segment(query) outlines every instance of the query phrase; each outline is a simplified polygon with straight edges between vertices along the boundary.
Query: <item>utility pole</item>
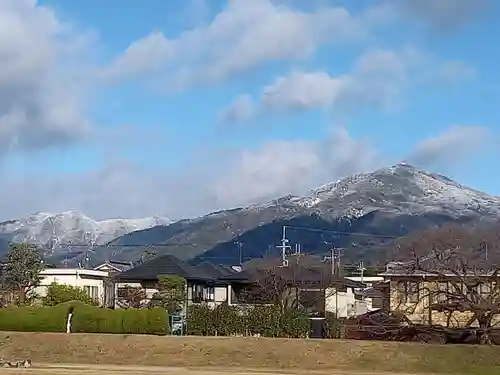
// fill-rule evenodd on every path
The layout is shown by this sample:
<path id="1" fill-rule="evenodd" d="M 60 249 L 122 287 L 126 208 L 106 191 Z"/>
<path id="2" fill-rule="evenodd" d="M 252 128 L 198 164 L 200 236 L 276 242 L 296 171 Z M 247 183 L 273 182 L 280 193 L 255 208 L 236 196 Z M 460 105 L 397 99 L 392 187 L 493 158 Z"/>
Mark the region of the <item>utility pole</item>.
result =
<path id="1" fill-rule="evenodd" d="M 365 270 L 364 266 L 364 262 L 362 261 L 361 260 L 359 265 L 360 277 L 360 281 L 363 282 L 364 270 Z"/>
<path id="2" fill-rule="evenodd" d="M 290 247 L 290 245 L 288 245 L 289 241 L 286 237 L 286 226 L 283 226 L 282 235 L 281 245 L 276 247 L 280 249 L 281 249 L 282 257 L 282 266 L 287 268 L 288 264 L 287 255 L 287 251 Z"/>
<path id="3" fill-rule="evenodd" d="M 243 262 L 243 243 L 239 241 L 235 242 L 236 246 L 237 245 L 239 253 L 239 265 L 241 266 Z"/>
<path id="4" fill-rule="evenodd" d="M 334 275 L 335 273 L 335 248 L 331 248 L 330 252 L 331 254 L 331 274 Z"/>
<path id="5" fill-rule="evenodd" d="M 335 248 L 333 249 L 332 250 L 332 255 L 334 260 L 332 262 L 332 268 L 335 266 L 335 270 L 338 276 L 339 275 L 340 275 L 341 260 L 342 254 L 343 249 L 339 248 Z"/>

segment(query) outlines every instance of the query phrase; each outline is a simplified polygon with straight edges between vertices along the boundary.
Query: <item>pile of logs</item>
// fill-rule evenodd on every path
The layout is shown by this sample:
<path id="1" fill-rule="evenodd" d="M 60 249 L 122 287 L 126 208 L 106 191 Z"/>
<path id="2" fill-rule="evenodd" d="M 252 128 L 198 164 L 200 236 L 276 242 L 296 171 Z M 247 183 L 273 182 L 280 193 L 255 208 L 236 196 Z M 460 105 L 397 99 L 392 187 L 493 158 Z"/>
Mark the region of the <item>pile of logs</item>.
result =
<path id="1" fill-rule="evenodd" d="M 448 328 L 441 326 L 433 326 L 414 324 L 403 314 L 396 312 L 384 310 L 377 310 L 346 320 L 346 339 L 374 340 L 395 341 L 417 342 L 439 344 L 475 344 L 479 343 L 480 331 L 475 328 Z"/>

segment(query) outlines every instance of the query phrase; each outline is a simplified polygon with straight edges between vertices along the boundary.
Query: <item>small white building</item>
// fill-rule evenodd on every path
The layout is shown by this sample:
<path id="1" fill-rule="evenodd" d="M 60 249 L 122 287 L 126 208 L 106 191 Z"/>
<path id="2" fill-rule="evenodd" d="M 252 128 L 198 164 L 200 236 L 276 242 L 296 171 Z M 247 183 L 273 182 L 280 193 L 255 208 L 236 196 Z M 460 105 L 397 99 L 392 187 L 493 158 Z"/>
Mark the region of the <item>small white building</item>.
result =
<path id="1" fill-rule="evenodd" d="M 378 308 L 377 306 L 374 306 L 372 298 L 363 297 L 361 292 L 364 289 L 346 286 L 341 289 L 331 288 L 327 288 L 325 294 L 325 311 L 328 312 L 337 314 L 337 316 L 343 318 L 360 315 Z M 379 276 L 369 277 L 350 276 L 345 278 L 355 282 L 362 282 L 368 288 L 384 280 L 384 278 Z"/>
<path id="2" fill-rule="evenodd" d="M 83 288 L 88 293 L 90 297 L 97 301 L 100 305 L 104 304 L 106 292 L 106 283 L 105 281 L 108 277 L 108 272 L 103 271 L 75 268 L 50 268 L 42 271 L 41 273 L 42 279 L 40 284 L 34 291 L 38 297 L 42 297 L 46 295 L 47 287 L 53 283 L 73 286 Z"/>

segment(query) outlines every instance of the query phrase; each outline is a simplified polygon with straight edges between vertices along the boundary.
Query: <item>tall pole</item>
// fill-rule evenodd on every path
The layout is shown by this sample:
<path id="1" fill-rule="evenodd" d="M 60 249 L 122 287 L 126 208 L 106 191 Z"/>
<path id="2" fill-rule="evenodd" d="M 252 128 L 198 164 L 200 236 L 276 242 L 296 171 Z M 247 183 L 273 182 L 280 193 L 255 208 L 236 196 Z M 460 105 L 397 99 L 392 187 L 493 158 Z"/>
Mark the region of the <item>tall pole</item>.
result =
<path id="1" fill-rule="evenodd" d="M 283 226 L 282 233 L 282 237 L 281 244 L 282 245 L 277 247 L 281 249 L 282 257 L 282 265 L 283 267 L 287 266 L 287 262 L 286 255 L 287 257 L 286 250 L 290 247 L 288 244 L 288 240 L 286 237 L 286 226 Z"/>
<path id="2" fill-rule="evenodd" d="M 331 274 L 334 275 L 335 273 L 335 248 L 333 248 L 329 251 L 331 251 Z"/>
<path id="3" fill-rule="evenodd" d="M 242 247 L 243 249 L 243 243 L 239 241 L 238 241 L 234 243 L 237 245 L 239 254 L 239 265 L 241 266 L 243 262 L 243 252 Z"/>

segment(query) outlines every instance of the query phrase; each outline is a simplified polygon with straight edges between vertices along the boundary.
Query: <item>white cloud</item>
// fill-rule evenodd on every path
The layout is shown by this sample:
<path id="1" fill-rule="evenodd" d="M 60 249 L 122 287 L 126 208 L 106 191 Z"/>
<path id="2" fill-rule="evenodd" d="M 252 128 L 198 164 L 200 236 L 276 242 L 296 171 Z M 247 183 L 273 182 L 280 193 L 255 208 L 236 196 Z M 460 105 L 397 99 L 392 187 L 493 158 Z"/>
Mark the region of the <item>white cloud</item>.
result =
<path id="1" fill-rule="evenodd" d="M 429 138 L 422 141 L 417 144 L 414 151 L 409 155 L 408 159 L 409 163 L 425 168 L 438 168 L 445 169 L 452 165 L 458 165 L 465 160 L 487 146 L 489 142 L 489 133 L 488 128 L 481 126 L 475 126 L 457 125 L 449 128 L 444 132 L 434 137 Z"/>
<path id="2" fill-rule="evenodd" d="M 468 22 L 490 6 L 494 2 L 491 0 L 391 0 L 393 4 L 403 9 L 406 14 L 414 18 L 414 19 L 427 25 L 433 30 L 442 31 L 448 31 L 453 30 Z"/>
<path id="3" fill-rule="evenodd" d="M 389 109 L 398 103 L 401 99 L 401 94 L 409 84 L 410 78 L 415 79 L 414 74 L 427 65 L 427 57 L 422 53 L 410 47 L 395 51 L 376 49 L 371 49 L 358 59 L 351 72 L 335 76 L 330 75 L 323 71 L 313 72 L 293 71 L 288 75 L 280 77 L 263 89 L 257 103 L 251 103 L 248 96 L 244 96 L 245 107 L 241 106 L 241 99 L 237 99 L 227 108 L 223 111 L 221 116 L 225 121 L 247 120 L 249 116 L 248 108 L 254 107 L 252 113 L 256 114 L 263 111 L 274 110 L 304 109 L 316 107 L 334 107 L 338 110 L 342 111 L 363 106 L 375 106 Z M 245 115 L 238 113 L 245 111 Z"/>
<path id="4" fill-rule="evenodd" d="M 76 34 L 69 25 L 61 23 L 49 8 L 37 6 L 35 0 L 2 0 L 0 6 L 0 154 L 11 151 L 41 149 L 49 146 L 68 143 L 79 139 L 89 131 L 90 126 L 82 113 L 81 88 L 75 75 L 80 49 L 85 43 L 85 36 Z"/>
<path id="5" fill-rule="evenodd" d="M 343 44 L 368 37 L 372 28 L 386 20 L 371 8 L 357 15 L 350 14 L 344 7 L 326 7 L 314 12 L 309 12 L 294 10 L 284 5 L 277 5 L 269 0 L 230 0 L 228 5 L 206 26 L 202 26 L 185 32 L 176 38 L 170 39 L 160 32 L 152 33 L 132 43 L 122 55 L 118 56 L 112 64 L 100 72 L 103 77 L 109 79 L 137 77 L 164 77 L 170 88 L 180 88 L 191 84 L 215 82 L 256 67 L 268 61 L 291 60 L 301 59 L 313 55 L 320 45 L 336 43 Z"/>
<path id="6" fill-rule="evenodd" d="M 256 109 L 251 97 L 252 96 L 246 95 L 241 95 L 235 99 L 233 103 L 227 108 L 222 111 L 219 115 L 219 122 L 240 122 L 248 120 L 252 118 L 255 114 Z"/>
<path id="7" fill-rule="evenodd" d="M 350 72 L 334 76 L 322 71 L 311 72 L 293 71 L 285 76 L 278 77 L 275 81 L 264 88 L 256 102 L 252 102 L 251 97 L 247 95 L 242 95 L 226 108 L 221 111 L 220 119 L 227 122 L 244 121 L 260 113 L 270 111 L 285 111 L 297 109 L 322 108 L 333 108 L 341 113 L 366 107 L 376 107 L 386 110 L 391 110 L 401 105 L 404 101 L 404 93 L 411 87 L 438 82 L 447 84 L 475 78 L 475 70 L 464 62 L 456 61 L 437 62 L 433 57 L 411 47 L 405 47 L 399 50 L 373 49 L 367 51 L 359 58 Z"/>
<path id="8" fill-rule="evenodd" d="M 313 187 L 336 180 L 352 173 L 368 171 L 401 160 L 384 154 L 367 140 L 354 138 L 343 128 L 335 128 L 327 139 L 315 141 L 270 141 L 254 149 L 237 149 L 216 154 L 207 151 L 199 155 L 179 171 L 167 171 L 156 168 L 147 169 L 130 163 L 111 163 L 98 170 L 80 173 L 49 175 L 44 172 L 24 176 L 14 175 L 4 175 L 0 198 L 3 203 L 0 219 L 9 219 L 37 211 L 64 211 L 70 209 L 80 210 L 96 218 L 121 217 L 137 217 L 151 215 L 166 215 L 173 218 L 196 216 L 210 211 L 263 201 L 289 194 L 301 194 Z M 467 126 L 456 126 L 418 144 L 408 157 L 407 161 L 421 167 L 441 170 L 453 165 L 459 165 L 476 152 L 484 150 L 486 133 L 483 127 Z"/>

